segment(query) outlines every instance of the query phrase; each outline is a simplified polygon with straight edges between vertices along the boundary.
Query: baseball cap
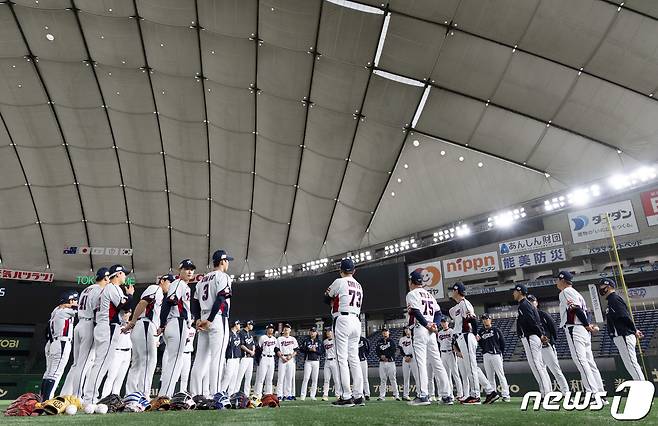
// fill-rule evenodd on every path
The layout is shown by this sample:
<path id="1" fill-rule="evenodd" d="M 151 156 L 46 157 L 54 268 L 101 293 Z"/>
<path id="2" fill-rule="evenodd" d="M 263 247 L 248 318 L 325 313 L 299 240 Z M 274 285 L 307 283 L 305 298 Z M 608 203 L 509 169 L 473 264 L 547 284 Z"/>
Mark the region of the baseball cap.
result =
<path id="1" fill-rule="evenodd" d="M 101 267 L 96 273 L 96 279 L 95 279 L 97 282 L 100 281 L 106 277 L 109 277 L 109 269 L 105 267 Z"/>
<path id="2" fill-rule="evenodd" d="M 248 320 L 247 322 L 246 320 L 246 325 L 252 325 L 254 324 L 253 320 Z"/>
<path id="3" fill-rule="evenodd" d="M 275 328 L 274 324 L 270 323 L 266 326 L 266 329 L 273 329 Z"/>
<path id="4" fill-rule="evenodd" d="M 598 285 L 601 286 L 606 285 L 604 286 L 609 286 L 613 288 L 616 288 L 616 282 L 613 280 L 609 278 L 605 278 L 601 279 Z"/>
<path id="5" fill-rule="evenodd" d="M 533 302 L 537 301 L 537 300 L 536 296 L 535 296 L 531 294 L 527 295 L 527 297 L 528 301 Z"/>
<path id="6" fill-rule="evenodd" d="M 286 323 L 283 325 L 283 328 L 287 328 L 291 329 L 292 328 L 290 324 Z"/>
<path id="7" fill-rule="evenodd" d="M 234 259 L 233 257 L 229 256 L 227 252 L 224 250 L 216 250 L 213 254 L 212 258 L 213 262 L 218 262 L 221 260 L 233 261 Z"/>
<path id="8" fill-rule="evenodd" d="M 463 293 L 465 292 L 465 287 L 463 283 L 461 282 L 455 282 L 450 288 L 450 290 L 455 290 L 460 292 Z"/>
<path id="9" fill-rule="evenodd" d="M 341 260 L 340 266 L 340 270 L 346 272 L 353 272 L 355 268 L 354 261 L 350 258 L 346 258 Z"/>
<path id="10" fill-rule="evenodd" d="M 446 318 L 445 316 L 441 318 L 440 322 L 448 322 L 447 316 Z"/>
<path id="11" fill-rule="evenodd" d="M 312 327 L 308 330 L 311 332 L 317 332 L 317 331 L 316 327 Z"/>
<path id="12" fill-rule="evenodd" d="M 124 272 L 125 275 L 129 275 L 129 271 L 125 269 L 122 265 L 118 264 L 114 265 L 109 268 L 109 277 L 111 278 L 120 272 Z"/>
<path id="13" fill-rule="evenodd" d="M 171 274 L 167 274 L 160 276 L 159 280 L 165 280 L 171 282 L 169 283 L 173 283 L 175 281 L 175 277 Z"/>
<path id="14" fill-rule="evenodd" d="M 560 271 L 556 278 L 559 279 L 563 279 L 568 282 L 572 282 L 573 276 L 569 271 Z"/>
<path id="15" fill-rule="evenodd" d="M 380 331 L 385 332 L 383 331 L 388 331 L 390 330 L 386 327 L 385 327 Z"/>
<path id="16" fill-rule="evenodd" d="M 241 325 L 241 324 L 240 320 L 236 320 L 238 319 L 234 320 L 232 324 L 233 326 L 237 325 Z"/>
<path id="17" fill-rule="evenodd" d="M 528 295 L 528 290 L 526 286 L 522 284 L 516 284 L 515 287 L 513 287 L 512 291 L 518 291 L 522 293 L 524 295 Z"/>
<path id="18" fill-rule="evenodd" d="M 76 290 L 69 290 L 64 292 L 60 295 L 58 303 L 61 304 L 67 303 L 71 301 L 72 300 L 77 300 L 79 296 Z"/>
<path id="19" fill-rule="evenodd" d="M 195 270 L 196 268 L 195 264 L 193 263 L 191 259 L 185 259 L 181 261 L 179 265 L 179 269 L 188 269 Z"/>
<path id="20" fill-rule="evenodd" d="M 487 319 L 491 319 L 490 315 L 487 313 L 483 313 L 480 318 L 482 320 Z"/>
<path id="21" fill-rule="evenodd" d="M 420 272 L 415 270 L 410 273 L 409 278 L 410 281 L 417 284 L 422 284 L 422 280 L 423 282 L 422 276 Z"/>
<path id="22" fill-rule="evenodd" d="M 324 327 L 324 330 L 327 331 L 332 331 L 332 326 L 328 326 Z"/>

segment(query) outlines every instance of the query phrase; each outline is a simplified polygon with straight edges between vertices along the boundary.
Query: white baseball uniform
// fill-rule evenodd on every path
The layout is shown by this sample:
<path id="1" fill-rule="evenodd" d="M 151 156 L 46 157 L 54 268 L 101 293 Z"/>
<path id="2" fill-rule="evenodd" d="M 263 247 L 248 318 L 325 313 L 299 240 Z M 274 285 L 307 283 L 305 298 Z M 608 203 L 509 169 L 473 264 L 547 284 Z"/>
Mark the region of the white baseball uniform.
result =
<path id="1" fill-rule="evenodd" d="M 480 376 L 478 373 L 477 359 L 476 357 L 477 341 L 468 321 L 469 318 L 475 317 L 473 306 L 468 300 L 464 298 L 449 310 L 449 315 L 454 321 L 454 329 L 457 336 L 457 344 L 464 360 L 464 371 L 470 387 L 463 389 L 464 394 L 478 399 L 480 395 Z"/>
<path id="2" fill-rule="evenodd" d="M 205 275 L 197 285 L 194 298 L 198 300 L 201 310 L 201 319 L 211 321 L 210 328 L 206 331 L 201 331 L 198 337 L 197 350 L 191 374 L 190 390 L 195 395 L 202 393 L 202 381 L 205 376 L 209 374 L 210 384 L 210 393 L 215 394 L 225 387 L 221 384 L 225 365 L 225 354 L 228 341 L 229 332 L 228 317 L 230 313 L 231 279 L 229 275 L 224 272 L 217 270 Z"/>
<path id="3" fill-rule="evenodd" d="M 115 353 L 107 374 L 101 395 L 101 398 L 111 394 L 121 395 L 121 390 L 130 365 L 132 344 L 131 337 L 131 331 L 126 333 L 116 332 L 113 338 L 115 341 L 113 345 Z M 120 325 L 125 326 L 125 322 Z"/>
<path id="4" fill-rule="evenodd" d="M 456 336 L 452 328 L 445 329 L 447 330 L 440 329 L 437 333 L 437 338 L 439 343 L 439 347 L 443 364 L 446 369 L 449 378 L 452 382 L 452 384 L 449 383 L 450 388 L 454 387 L 457 398 L 462 398 L 464 395 L 462 386 L 462 382 L 457 364 L 457 360 L 452 347 L 453 338 Z M 430 386 L 430 390 L 432 390 L 432 386 Z"/>
<path id="5" fill-rule="evenodd" d="M 83 401 L 86 403 L 96 403 L 98 399 L 99 388 L 103 379 L 112 363 L 115 353 L 116 341 L 114 338 L 114 333 L 120 333 L 120 327 L 119 312 L 128 301 L 129 299 L 119 286 L 111 283 L 106 285 L 101 294 L 99 307 L 96 316 L 96 325 L 94 329 L 94 345 L 95 359 L 84 384 Z"/>
<path id="6" fill-rule="evenodd" d="M 467 367 L 467 362 L 461 357 L 457 357 L 457 364 L 460 371 L 460 375 L 462 378 L 462 383 L 463 389 L 468 389 L 471 387 L 468 374 L 466 369 Z M 485 392 L 487 394 L 492 393 L 495 389 L 491 383 L 489 382 L 481 368 L 477 367 L 475 374 L 477 375 L 479 384 Z"/>
<path id="7" fill-rule="evenodd" d="M 343 400 L 363 397 L 363 380 L 358 351 L 358 345 L 361 334 L 361 323 L 359 317 L 364 296 L 361 285 L 352 277 L 337 278 L 327 290 L 327 295 L 332 298 L 331 311 L 333 319 L 333 331 L 336 347 L 336 352 L 338 367 L 338 373 L 340 380 Z M 354 390 L 351 385 L 350 372 L 354 383 Z"/>
<path id="8" fill-rule="evenodd" d="M 293 336 L 280 336 L 276 342 L 276 354 L 283 356 L 286 360 L 279 358 L 278 361 L 277 396 L 282 397 L 289 397 L 294 396 L 293 391 L 293 374 L 295 367 L 295 357 L 298 347 L 298 342 Z"/>
<path id="9" fill-rule="evenodd" d="M 414 382 L 418 388 L 418 368 L 413 356 L 412 338 L 410 337 L 402 336 L 398 342 L 402 355 L 410 358 L 403 358 L 402 364 L 403 380 L 403 396 L 409 398 L 411 377 L 413 375 Z"/>
<path id="10" fill-rule="evenodd" d="M 197 333 L 195 327 L 189 327 L 188 336 L 182 357 L 182 363 L 180 379 L 180 392 L 187 392 L 189 387 L 189 381 L 191 366 L 191 358 L 194 351 L 194 339 Z"/>
<path id="11" fill-rule="evenodd" d="M 92 351 L 94 343 L 94 331 L 95 315 L 100 303 L 100 296 L 103 290 L 99 284 L 94 284 L 81 291 L 78 306 L 78 323 L 75 328 L 74 332 L 73 355 L 73 363 L 70 368 L 61 391 L 63 395 L 73 395 L 79 397 L 83 395 L 84 383 L 85 379 L 94 360 L 94 351 Z"/>
<path id="12" fill-rule="evenodd" d="M 229 331 L 229 334 L 227 338 L 227 345 L 225 353 L 226 363 L 222 380 L 222 391 L 228 391 L 230 396 L 237 391 L 239 386 L 237 382 L 240 366 L 240 361 L 242 356 L 241 343 L 241 338 L 239 332 Z"/>
<path id="13" fill-rule="evenodd" d="M 569 386 L 559 364 L 557 353 L 555 347 L 550 344 L 546 346 L 543 346 L 541 350 L 543 361 L 547 368 L 553 375 L 558 384 L 561 393 L 565 394 L 570 391 Z"/>
<path id="14" fill-rule="evenodd" d="M 366 338 L 362 336 L 359 341 L 359 354 L 363 380 L 363 384 L 364 394 L 366 397 L 370 397 L 370 386 L 368 376 L 368 364 L 367 357 L 370 349 L 369 344 Z"/>
<path id="15" fill-rule="evenodd" d="M 166 298 L 162 301 L 169 304 L 170 309 L 166 319 L 164 334 L 166 345 L 165 351 L 167 356 L 167 364 L 163 360 L 161 379 L 160 396 L 173 396 L 176 384 L 180 378 L 183 362 L 183 355 L 189 334 L 188 320 L 190 319 L 190 289 L 187 283 L 180 279 L 176 279 L 170 286 Z"/>
<path id="16" fill-rule="evenodd" d="M 62 376 L 70 357 L 74 325 L 74 320 L 77 310 L 70 308 L 62 308 L 58 307 L 53 310 L 48 326 L 50 335 L 50 343 L 47 347 L 46 355 L 47 361 L 47 368 L 43 376 L 43 380 L 52 380 L 54 383 L 48 396 L 48 400 L 52 398 Z"/>
<path id="17" fill-rule="evenodd" d="M 257 371 L 255 385 L 255 395 L 259 398 L 263 396 L 263 389 L 266 394 L 272 394 L 272 384 L 274 372 L 274 366 L 275 348 L 278 340 L 273 336 L 264 335 L 260 337 L 258 344 L 262 351 L 260 360 Z"/>
<path id="18" fill-rule="evenodd" d="M 429 397 L 428 376 L 427 368 L 428 360 L 432 365 L 433 377 L 438 378 L 439 384 L 439 393 L 442 398 L 452 397 L 452 391 L 449 386 L 449 380 L 445 369 L 441 360 L 441 354 L 438 347 L 438 342 L 434 333 L 430 331 L 421 323 L 423 319 L 427 324 L 431 324 L 434 320 L 435 313 L 440 313 L 440 308 L 434 296 L 422 288 L 417 288 L 407 293 L 406 302 L 411 318 L 413 318 L 413 325 L 412 329 L 413 337 L 413 352 L 418 371 L 418 397 Z M 413 312 L 419 312 L 421 318 L 414 317 Z"/>
<path id="19" fill-rule="evenodd" d="M 323 341 L 323 345 L 325 353 L 325 358 L 323 375 L 324 379 L 323 388 L 323 397 L 329 397 L 330 381 L 333 378 L 335 390 L 334 395 L 339 396 L 342 394 L 341 389 L 341 385 L 338 374 L 338 366 L 336 360 L 336 355 L 335 340 L 333 339 L 326 339 Z"/>
<path id="20" fill-rule="evenodd" d="M 163 302 L 164 296 L 162 289 L 159 285 L 154 284 L 147 287 L 142 294 L 140 300 L 146 301 L 147 305 L 145 309 L 136 320 L 135 327 L 131 330 L 132 354 L 131 364 L 126 384 L 126 393 L 141 392 L 147 396 L 151 396 L 152 382 L 157 363 L 157 350 L 159 338 L 157 331 L 159 326 L 161 307 Z"/>
<path id="21" fill-rule="evenodd" d="M 578 307 L 587 315 L 587 310 L 586 303 L 582 295 L 572 287 L 569 286 L 560 292 L 559 296 L 560 322 L 560 327 L 565 329 L 565 333 L 572 358 L 580 373 L 583 386 L 587 392 L 605 392 L 600 373 L 594 359 L 591 346 L 591 336 L 577 316 L 574 310 L 569 307 L 573 306 Z"/>
<path id="22" fill-rule="evenodd" d="M 243 391 L 246 395 L 250 395 L 254 362 L 254 357 L 250 354 L 243 350 L 241 359 L 240 360 L 240 366 L 237 379 L 236 380 L 238 390 L 244 377 L 244 384 Z M 241 344 L 251 350 L 254 350 L 255 346 L 255 341 L 251 331 L 241 330 L 240 335 L 242 340 Z"/>

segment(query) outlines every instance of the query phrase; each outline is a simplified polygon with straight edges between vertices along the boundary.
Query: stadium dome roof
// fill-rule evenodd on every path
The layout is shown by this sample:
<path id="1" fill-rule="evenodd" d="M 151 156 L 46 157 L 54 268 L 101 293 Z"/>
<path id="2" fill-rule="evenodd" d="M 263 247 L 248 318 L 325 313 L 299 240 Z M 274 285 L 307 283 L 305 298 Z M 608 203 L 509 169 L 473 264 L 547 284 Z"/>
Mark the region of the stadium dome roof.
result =
<path id="1" fill-rule="evenodd" d="M 658 105 L 654 97 L 658 84 L 658 5 L 655 1 L 557 0 L 405 0 L 348 2 L 341 0 L 16 0 L 0 3 L 0 254 L 3 266 L 29 270 L 51 269 L 58 278 L 70 278 L 118 259 L 101 254 L 74 256 L 63 254 L 67 246 L 135 249 L 123 262 L 147 280 L 188 256 L 203 266 L 214 248 L 226 248 L 236 257 L 235 273 L 303 261 L 342 252 L 545 195 L 658 159 Z"/>

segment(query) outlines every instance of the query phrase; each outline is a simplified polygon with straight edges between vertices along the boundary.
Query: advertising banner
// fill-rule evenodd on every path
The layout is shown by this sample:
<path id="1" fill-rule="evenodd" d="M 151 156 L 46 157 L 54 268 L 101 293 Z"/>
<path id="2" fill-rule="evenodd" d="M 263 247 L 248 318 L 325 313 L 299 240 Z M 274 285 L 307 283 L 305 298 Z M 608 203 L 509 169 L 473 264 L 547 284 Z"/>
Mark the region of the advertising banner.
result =
<path id="1" fill-rule="evenodd" d="M 630 200 L 619 202 L 578 211 L 568 214 L 571 232 L 574 243 L 580 243 L 602 239 L 610 238 L 610 234 L 608 222 L 606 215 L 610 218 L 611 226 L 615 236 L 627 235 L 639 232 L 632 204 Z"/>
<path id="2" fill-rule="evenodd" d="M 42 282 L 52 282 L 54 277 L 54 273 L 38 272 L 28 271 L 24 271 L 5 269 L 0 269 L 0 278 L 4 279 L 15 280 L 35 281 Z"/>
<path id="3" fill-rule="evenodd" d="M 501 255 L 513 254 L 543 249 L 563 245 L 563 240 L 560 232 L 542 235 L 504 242 L 499 244 L 499 250 Z"/>
<path id="4" fill-rule="evenodd" d="M 441 261 L 438 260 L 434 261 L 419 263 L 407 266 L 409 275 L 413 271 L 419 271 L 422 275 L 425 288 L 429 293 L 433 294 L 436 299 L 443 299 L 444 293 L 443 279 L 441 269 Z"/>
<path id="5" fill-rule="evenodd" d="M 653 189 L 646 192 L 641 193 L 641 200 L 643 207 L 644 212 L 649 226 L 658 226 L 658 189 Z"/>
<path id="6" fill-rule="evenodd" d="M 478 254 L 443 260 L 444 272 L 444 278 L 453 278 L 479 274 L 499 271 L 498 252 L 487 252 L 489 253 Z"/>
<path id="7" fill-rule="evenodd" d="M 507 270 L 554 263 L 558 262 L 562 262 L 566 260 L 565 248 L 561 247 L 538 251 L 530 253 L 508 256 L 504 256 L 501 258 L 501 262 L 503 270 Z"/>

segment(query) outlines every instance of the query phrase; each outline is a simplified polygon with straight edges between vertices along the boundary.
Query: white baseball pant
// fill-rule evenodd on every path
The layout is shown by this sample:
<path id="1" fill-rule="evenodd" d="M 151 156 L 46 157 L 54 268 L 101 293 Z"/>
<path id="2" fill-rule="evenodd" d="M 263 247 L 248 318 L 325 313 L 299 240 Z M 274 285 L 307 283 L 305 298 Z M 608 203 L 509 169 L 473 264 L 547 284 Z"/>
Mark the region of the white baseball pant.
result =
<path id="1" fill-rule="evenodd" d="M 262 397 L 264 389 L 265 394 L 272 394 L 272 384 L 275 366 L 273 356 L 269 356 L 263 355 L 260 360 L 257 371 L 255 385 L 255 394 L 258 398 Z"/>
<path id="2" fill-rule="evenodd" d="M 497 354 L 483 353 L 483 363 L 488 381 L 496 388 L 496 375 L 500 383 L 500 391 L 503 398 L 507 398 L 510 396 L 509 391 L 509 386 L 505 376 L 503 364 L 503 358 L 502 354 Z"/>
<path id="3" fill-rule="evenodd" d="M 463 333 L 457 337 L 457 343 L 464 360 L 464 373 L 462 377 L 467 379 L 470 387 L 464 387 L 464 394 L 472 397 L 479 398 L 480 394 L 480 385 L 479 376 L 477 372 L 478 368 L 476 355 L 477 341 L 473 333 Z"/>
<path id="4" fill-rule="evenodd" d="M 582 325 L 575 325 L 566 327 L 565 333 L 572 358 L 578 369 L 580 374 L 584 389 L 588 392 L 605 392 L 599 370 L 594 360 L 591 347 L 591 335 Z"/>
<path id="5" fill-rule="evenodd" d="M 222 382 L 223 372 L 225 365 L 225 355 L 229 334 L 227 318 L 222 315 L 217 315 L 207 331 L 199 331 L 197 334 L 197 345 L 196 354 L 191 373 L 190 388 L 192 394 L 197 395 L 203 393 L 203 378 L 208 375 L 209 378 L 210 394 L 214 394 L 222 390 Z M 201 318 L 207 318 L 209 311 L 204 311 Z"/>
<path id="6" fill-rule="evenodd" d="M 240 359 L 240 365 L 237 379 L 236 380 L 238 390 L 244 377 L 244 384 L 243 391 L 245 395 L 249 396 L 251 391 L 251 382 L 253 370 L 253 357 L 244 357 Z"/>
<path id="7" fill-rule="evenodd" d="M 636 336 L 631 334 L 627 336 L 617 336 L 613 338 L 613 341 L 617 347 L 625 367 L 633 380 L 640 381 L 646 380 L 637 360 L 636 347 L 637 341 Z"/>
<path id="8" fill-rule="evenodd" d="M 119 348 L 116 348 L 112 363 L 109 368 L 101 394 L 101 399 L 111 394 L 121 395 L 122 386 L 130 365 L 131 355 L 131 349 L 123 350 Z"/>
<path id="9" fill-rule="evenodd" d="M 387 390 L 387 381 L 389 381 L 391 385 L 394 398 L 399 398 L 399 392 L 396 377 L 396 366 L 395 362 L 388 362 L 380 361 L 379 366 L 380 385 L 379 392 L 379 397 L 384 398 L 386 394 Z"/>
<path id="10" fill-rule="evenodd" d="M 79 397 L 83 395 L 84 380 L 94 360 L 93 345 L 94 341 L 93 336 L 94 324 L 93 319 L 79 318 L 79 322 L 74 329 L 73 358 L 73 363 L 70 368 L 61 391 L 61 395 L 73 395 Z"/>
<path id="11" fill-rule="evenodd" d="M 179 392 L 188 392 L 189 388 L 189 380 L 191 368 L 191 352 L 185 351 L 182 356 L 182 362 L 180 378 L 180 383 Z"/>
<path id="12" fill-rule="evenodd" d="M 540 392 L 544 396 L 550 392 L 551 392 L 552 388 L 551 382 L 542 357 L 542 343 L 540 337 L 536 335 L 519 338 L 522 342 L 529 365 L 535 378 L 538 383 Z"/>
<path id="13" fill-rule="evenodd" d="M 362 360 L 364 361 L 360 361 L 360 364 L 362 372 L 363 382 L 364 396 L 370 396 L 370 386 L 368 376 L 368 364 L 367 360 Z"/>
<path id="14" fill-rule="evenodd" d="M 311 381 L 310 391 L 309 394 L 312 399 L 316 397 L 318 381 L 319 371 L 319 360 L 306 360 L 304 364 L 304 374 L 301 387 L 301 398 L 306 398 L 309 380 Z"/>
<path id="15" fill-rule="evenodd" d="M 166 361 L 163 357 L 160 392 L 160 396 L 172 396 L 175 392 L 176 384 L 180 378 L 183 364 L 183 356 L 187 339 L 189 334 L 188 326 L 186 320 L 182 318 L 172 318 L 165 327 L 164 336 L 166 344 L 165 352 L 166 356 Z"/>
<path id="16" fill-rule="evenodd" d="M 49 399 L 53 398 L 54 393 L 57 388 L 70 357 L 71 349 L 71 338 L 67 337 L 61 337 L 54 340 L 48 345 L 46 347 L 47 353 L 47 368 L 42 378 L 48 380 L 53 380 L 54 384 L 50 391 L 48 398 Z"/>
<path id="17" fill-rule="evenodd" d="M 222 380 L 222 390 L 227 391 L 229 395 L 233 395 L 237 391 L 239 384 L 237 383 L 237 379 L 240 367 L 240 358 L 231 358 L 226 360 L 226 364 L 224 368 L 224 372 Z"/>
<path id="18" fill-rule="evenodd" d="M 417 388 L 416 392 L 419 393 L 418 385 L 419 381 L 418 368 L 416 363 L 412 357 L 408 363 L 403 359 L 402 365 L 403 379 L 403 397 L 409 397 L 410 391 L 410 386 L 411 376 L 413 375 L 414 382 Z"/>
<path id="19" fill-rule="evenodd" d="M 358 345 L 361 334 L 361 323 L 357 315 L 353 314 L 344 315 L 340 314 L 333 319 L 333 330 L 336 348 L 337 364 L 337 368 L 339 380 L 335 381 L 341 383 L 342 399 L 358 398 L 363 397 L 363 381 L 358 351 Z M 354 383 L 354 388 L 352 388 L 350 373 Z"/>
<path id="20" fill-rule="evenodd" d="M 117 324 L 97 324 L 94 330 L 94 351 L 95 355 L 94 362 L 85 381 L 83 395 L 83 403 L 97 403 L 100 385 L 108 370 L 115 354 L 115 343 L 114 334 L 120 332 L 120 326 Z"/>
<path id="21" fill-rule="evenodd" d="M 542 347 L 541 354 L 542 352 L 542 357 L 547 368 L 553 375 L 558 384 L 561 393 L 565 394 L 570 391 L 568 383 L 564 375 L 561 370 L 558 360 L 556 349 L 551 345 L 546 347 Z"/>
<path id="22" fill-rule="evenodd" d="M 330 381 L 333 380 L 334 384 L 334 393 L 337 397 L 342 394 L 340 381 L 338 377 L 338 367 L 337 363 L 335 359 L 325 359 L 323 375 L 324 376 L 323 391 L 323 397 L 329 397 Z"/>
<path id="23" fill-rule="evenodd" d="M 279 398 L 293 396 L 293 390 L 292 385 L 293 379 L 293 374 L 295 367 L 295 362 L 294 357 L 284 363 L 280 358 L 278 361 L 278 369 L 276 393 Z"/>
<path id="24" fill-rule="evenodd" d="M 429 397 L 428 361 L 431 365 L 432 371 L 434 378 L 438 379 L 438 389 L 440 397 L 447 397 L 452 395 L 451 389 L 449 389 L 449 380 L 445 369 L 441 360 L 440 351 L 438 347 L 438 342 L 434 334 L 429 332 L 425 327 L 416 326 L 413 330 L 412 344 L 415 363 L 418 372 L 416 386 L 417 384 L 417 394 L 421 397 Z"/>
<path id="25" fill-rule="evenodd" d="M 478 378 L 479 386 L 484 390 L 485 394 L 489 394 L 495 390 L 492 384 L 489 382 L 481 368 L 477 367 L 476 370 L 476 374 Z M 469 389 L 470 383 L 466 370 L 466 362 L 461 358 L 457 357 L 457 364 L 460 371 L 460 375 L 462 379 L 462 383 L 463 389 Z"/>
<path id="26" fill-rule="evenodd" d="M 449 387 L 452 389 L 454 384 L 454 389 L 456 393 L 457 398 L 461 398 L 464 396 L 463 391 L 462 383 L 457 364 L 456 356 L 455 356 L 454 352 L 450 351 L 445 352 L 441 350 L 441 357 L 443 364 L 446 369 L 447 374 L 452 383 L 449 383 Z M 432 386 L 430 390 L 434 388 Z"/>
<path id="27" fill-rule="evenodd" d="M 154 323 L 147 319 L 139 319 L 131 332 L 132 352 L 131 364 L 126 384 L 126 394 L 137 392 L 141 392 L 148 397 L 151 393 L 153 376 L 157 365 L 157 349 L 159 337 L 156 335 L 157 331 L 157 327 Z M 165 365 L 164 358 L 162 365 Z"/>

